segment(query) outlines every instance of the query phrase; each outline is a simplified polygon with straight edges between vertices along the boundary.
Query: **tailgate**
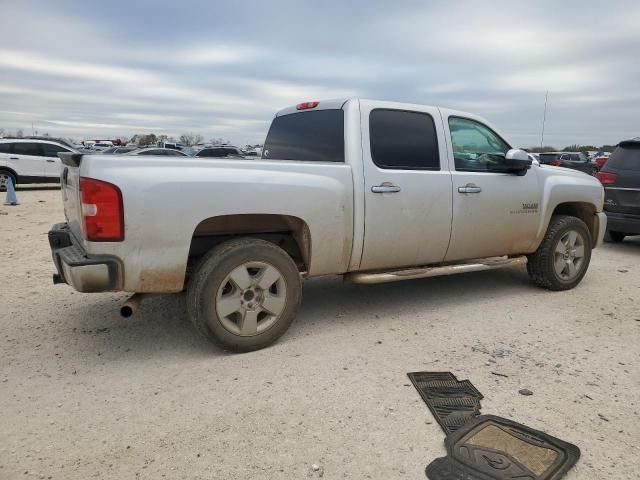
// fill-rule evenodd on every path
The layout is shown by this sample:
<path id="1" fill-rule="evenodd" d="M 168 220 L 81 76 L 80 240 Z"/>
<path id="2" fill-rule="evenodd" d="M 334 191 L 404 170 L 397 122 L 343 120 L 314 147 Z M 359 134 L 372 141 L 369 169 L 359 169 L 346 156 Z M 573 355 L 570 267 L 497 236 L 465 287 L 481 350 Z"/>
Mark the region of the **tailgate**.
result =
<path id="1" fill-rule="evenodd" d="M 624 169 L 613 169 L 608 166 L 603 170 L 606 172 L 612 171 L 617 175 L 615 184 L 611 185 L 605 185 L 605 210 L 618 213 L 625 214 L 640 215 L 640 163 L 637 170 Z"/>
<path id="2" fill-rule="evenodd" d="M 618 213 L 625 214 L 640 215 L 640 140 L 622 141 L 612 154 L 607 162 L 601 172 L 606 175 L 607 174 L 613 175 L 614 181 L 605 185 L 605 210 Z"/>
<path id="3" fill-rule="evenodd" d="M 80 175 L 80 165 L 82 158 L 82 154 L 70 153 L 58 153 L 63 163 L 61 173 L 61 191 L 65 216 L 72 234 L 78 240 L 83 240 L 82 225 L 82 216 L 79 187 Z"/>
<path id="4" fill-rule="evenodd" d="M 612 212 L 627 214 L 640 215 L 640 188 L 628 187 L 605 187 L 605 210 Z M 640 182 L 640 175 L 639 177 L 639 184 Z"/>

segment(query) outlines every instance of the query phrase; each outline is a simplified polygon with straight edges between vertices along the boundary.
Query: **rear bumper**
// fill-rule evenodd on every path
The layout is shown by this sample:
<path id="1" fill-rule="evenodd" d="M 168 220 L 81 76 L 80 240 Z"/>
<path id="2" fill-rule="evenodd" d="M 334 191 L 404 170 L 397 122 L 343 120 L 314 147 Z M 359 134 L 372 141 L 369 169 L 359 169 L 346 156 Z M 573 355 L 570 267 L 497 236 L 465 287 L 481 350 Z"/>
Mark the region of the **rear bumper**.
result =
<path id="1" fill-rule="evenodd" d="M 75 239 L 71 233 L 66 223 L 60 223 L 53 226 L 48 235 L 53 261 L 57 269 L 58 279 L 54 278 L 54 283 L 60 283 L 60 279 L 80 292 L 100 292 L 117 290 L 120 284 L 120 277 L 121 268 L 119 263 L 114 259 L 97 256 L 88 255 L 82 247 Z"/>
<path id="2" fill-rule="evenodd" d="M 606 212 L 607 220 L 607 230 L 630 234 L 640 234 L 640 215 L 624 214 L 620 213 Z"/>

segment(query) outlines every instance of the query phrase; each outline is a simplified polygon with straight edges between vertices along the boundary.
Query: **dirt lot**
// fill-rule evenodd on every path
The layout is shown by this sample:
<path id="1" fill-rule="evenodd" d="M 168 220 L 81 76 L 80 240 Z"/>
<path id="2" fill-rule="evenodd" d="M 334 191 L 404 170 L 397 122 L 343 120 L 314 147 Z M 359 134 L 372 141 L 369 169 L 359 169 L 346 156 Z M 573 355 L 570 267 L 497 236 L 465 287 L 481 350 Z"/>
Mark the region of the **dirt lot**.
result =
<path id="1" fill-rule="evenodd" d="M 57 190 L 20 190 L 20 207 L 0 207 L 2 347 L 0 351 L 0 478 L 86 479 L 90 478 L 263 479 L 323 478 L 422 479 L 428 462 L 444 454 L 443 434 L 405 375 L 417 370 L 452 371 L 461 379 L 469 378 L 484 395 L 483 412 L 509 417 L 579 445 L 583 457 L 566 478 L 571 480 L 640 478 L 640 373 L 640 237 L 620 245 L 607 244 L 595 252 L 589 274 L 576 290 L 555 294 L 533 287 L 522 269 L 514 269 L 375 286 L 346 285 L 336 278 L 312 280 L 305 285 L 303 307 L 291 330 L 273 347 L 251 354 L 229 355 L 209 345 L 189 326 L 182 295 L 151 297 L 131 319 L 119 319 L 118 309 L 126 294 L 75 294 L 68 286 L 51 284 L 52 267 L 46 234 L 51 224 L 64 219 Z M 535 392 L 531 397 L 518 394 L 523 387 Z"/>

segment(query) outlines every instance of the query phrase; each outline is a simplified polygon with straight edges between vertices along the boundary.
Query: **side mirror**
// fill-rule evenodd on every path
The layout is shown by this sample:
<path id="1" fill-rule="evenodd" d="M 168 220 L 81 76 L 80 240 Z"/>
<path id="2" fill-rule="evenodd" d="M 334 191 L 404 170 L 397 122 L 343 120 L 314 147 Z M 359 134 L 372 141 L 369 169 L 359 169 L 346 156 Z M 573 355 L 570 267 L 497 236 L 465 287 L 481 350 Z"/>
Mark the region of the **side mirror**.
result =
<path id="1" fill-rule="evenodd" d="M 526 151 L 519 149 L 510 149 L 505 156 L 505 165 L 508 170 L 519 175 L 525 175 L 527 170 L 531 167 L 532 162 L 528 155 Z"/>

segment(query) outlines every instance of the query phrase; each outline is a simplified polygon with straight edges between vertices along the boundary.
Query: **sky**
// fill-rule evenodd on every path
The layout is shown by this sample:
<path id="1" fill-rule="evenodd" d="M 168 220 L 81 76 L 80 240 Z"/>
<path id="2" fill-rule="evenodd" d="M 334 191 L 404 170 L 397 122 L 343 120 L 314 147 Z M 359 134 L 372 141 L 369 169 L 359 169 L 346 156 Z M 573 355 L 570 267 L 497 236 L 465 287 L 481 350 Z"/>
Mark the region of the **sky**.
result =
<path id="1" fill-rule="evenodd" d="M 304 101 L 349 97 L 359 97 L 442 106 L 472 112 L 488 119 L 517 147 L 540 145 L 545 96 L 549 92 L 544 144 L 559 147 L 572 144 L 611 144 L 640 135 L 640 11 L 639 1 L 534 1 L 528 2 L 476 1 L 278 0 L 180 1 L 0 0 L 0 128 L 7 134 L 22 129 L 26 135 L 35 132 L 79 139 L 128 137 L 134 134 L 201 134 L 206 139 L 222 137 L 240 145 L 262 142 L 276 110 Z"/>

